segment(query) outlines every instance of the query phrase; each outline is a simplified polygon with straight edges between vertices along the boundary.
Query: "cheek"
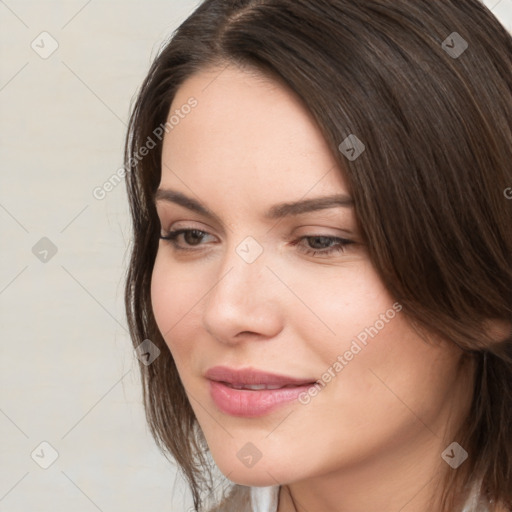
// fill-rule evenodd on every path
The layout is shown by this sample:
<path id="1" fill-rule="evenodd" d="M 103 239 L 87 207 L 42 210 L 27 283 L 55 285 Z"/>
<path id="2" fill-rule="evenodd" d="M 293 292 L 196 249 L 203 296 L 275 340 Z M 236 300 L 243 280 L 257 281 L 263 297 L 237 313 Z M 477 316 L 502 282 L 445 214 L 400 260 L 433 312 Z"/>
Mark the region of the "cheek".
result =
<path id="1" fill-rule="evenodd" d="M 407 319 L 401 311 L 381 329 L 376 328 L 372 321 L 372 327 L 360 332 L 366 334 L 364 344 L 355 338 L 357 353 L 353 354 L 351 349 L 345 352 L 336 352 L 343 355 L 345 360 L 351 359 L 346 364 L 325 396 L 326 401 L 339 404 L 340 408 L 350 412 L 354 419 L 353 428 L 360 429 L 368 436 L 378 435 L 375 426 L 379 426 L 378 431 L 382 437 L 392 436 L 414 426 L 422 430 L 423 422 L 429 426 L 435 422 L 446 398 L 447 392 L 454 387 L 454 369 L 456 362 L 453 352 L 443 345 L 426 342 L 411 328 Z"/>
<path id="2" fill-rule="evenodd" d="M 156 258 L 151 279 L 151 300 L 153 313 L 158 327 L 163 336 L 172 327 L 173 323 L 172 317 L 175 309 L 175 301 L 174 303 L 175 289 L 173 283 L 166 276 L 165 267 L 162 262 L 162 259 L 159 255 L 160 251 Z"/>
<path id="3" fill-rule="evenodd" d="M 398 315 L 393 307 L 394 301 L 382 284 L 369 262 L 362 259 L 337 268 L 321 268 L 315 272 L 289 272 L 287 281 L 299 300 L 290 301 L 287 318 L 291 326 L 302 329 L 301 339 L 308 344 L 319 354 L 337 355 L 350 348 L 351 341 L 360 334 L 363 339 L 367 329 L 372 327 L 378 321 L 378 327 L 383 327 L 380 315 L 385 315 L 387 320 Z"/>
<path id="4" fill-rule="evenodd" d="M 335 276 L 333 272 L 317 273 L 314 279 L 293 280 L 294 291 L 310 308 L 309 312 L 296 300 L 295 315 L 290 309 L 291 324 L 300 331 L 299 337 L 305 345 L 305 357 L 314 364 L 327 385 L 315 400 L 317 406 L 336 403 L 345 410 L 351 410 L 354 418 L 387 418 L 391 410 L 408 413 L 400 399 L 420 410 L 431 411 L 444 391 L 450 378 L 453 362 L 445 348 L 426 343 L 410 325 L 402 310 L 401 305 L 390 295 L 369 263 L 359 261 L 353 265 L 341 268 Z"/>
<path id="5" fill-rule="evenodd" d="M 151 281 L 151 297 L 153 313 L 158 327 L 173 355 L 180 350 L 180 341 L 184 338 L 182 333 L 194 312 L 193 307 L 200 298 L 200 290 L 196 290 L 198 280 L 187 280 L 182 272 L 177 271 L 159 250 L 156 258 Z"/>

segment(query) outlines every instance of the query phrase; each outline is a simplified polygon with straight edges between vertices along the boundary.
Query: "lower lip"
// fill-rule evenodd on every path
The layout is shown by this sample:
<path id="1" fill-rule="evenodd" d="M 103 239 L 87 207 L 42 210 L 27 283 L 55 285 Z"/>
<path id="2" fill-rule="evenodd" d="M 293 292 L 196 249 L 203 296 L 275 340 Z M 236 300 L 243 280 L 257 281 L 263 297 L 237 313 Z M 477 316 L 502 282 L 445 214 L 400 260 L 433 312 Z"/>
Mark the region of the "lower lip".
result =
<path id="1" fill-rule="evenodd" d="M 283 388 L 272 390 L 267 389 L 263 390 L 242 390 L 232 388 L 223 383 L 210 380 L 210 394 L 213 400 L 219 409 L 225 413 L 233 416 L 246 417 L 255 417 L 264 415 L 269 413 L 277 408 L 295 400 L 303 393 L 315 384 L 308 384 L 295 387 Z"/>

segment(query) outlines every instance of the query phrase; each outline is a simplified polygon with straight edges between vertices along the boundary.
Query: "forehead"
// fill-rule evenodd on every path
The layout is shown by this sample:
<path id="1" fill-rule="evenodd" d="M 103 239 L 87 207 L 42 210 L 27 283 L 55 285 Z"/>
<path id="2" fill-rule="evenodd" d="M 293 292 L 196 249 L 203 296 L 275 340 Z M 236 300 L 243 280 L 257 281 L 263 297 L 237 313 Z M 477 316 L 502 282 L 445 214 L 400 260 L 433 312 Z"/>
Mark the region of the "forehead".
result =
<path id="1" fill-rule="evenodd" d="M 310 192 L 314 195 L 346 191 L 341 171 L 313 117 L 295 94 L 275 80 L 230 64 L 226 67 L 206 69 L 190 77 L 178 90 L 170 109 L 169 116 L 174 115 L 193 97 L 198 103 L 187 115 L 181 114 L 179 122 L 165 135 L 162 156 L 162 186 L 186 185 L 199 195 L 220 188 L 226 193 L 250 200 L 262 200 L 266 203 L 297 199 Z"/>

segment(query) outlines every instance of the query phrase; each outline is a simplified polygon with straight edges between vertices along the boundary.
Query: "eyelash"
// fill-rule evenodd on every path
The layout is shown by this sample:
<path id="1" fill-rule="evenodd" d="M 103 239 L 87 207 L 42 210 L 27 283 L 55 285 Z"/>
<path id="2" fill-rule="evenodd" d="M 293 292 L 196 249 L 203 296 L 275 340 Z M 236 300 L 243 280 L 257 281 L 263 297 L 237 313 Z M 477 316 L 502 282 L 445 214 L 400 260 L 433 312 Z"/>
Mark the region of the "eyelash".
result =
<path id="1" fill-rule="evenodd" d="M 356 243 L 354 241 L 334 236 L 318 235 L 307 235 L 299 238 L 290 244 L 298 247 L 301 241 L 310 239 L 321 238 L 336 242 L 336 244 L 321 250 L 303 247 L 300 251 L 309 256 L 315 256 L 319 255 L 324 256 L 330 255 L 336 253 L 343 253 L 348 245 Z M 178 230 L 169 231 L 165 236 L 160 234 L 160 238 L 170 243 L 176 250 L 183 251 L 196 251 L 197 249 L 186 248 L 178 246 L 177 239 L 179 235 L 192 232 L 202 235 L 207 235 L 210 233 L 196 229 L 176 229 Z"/>

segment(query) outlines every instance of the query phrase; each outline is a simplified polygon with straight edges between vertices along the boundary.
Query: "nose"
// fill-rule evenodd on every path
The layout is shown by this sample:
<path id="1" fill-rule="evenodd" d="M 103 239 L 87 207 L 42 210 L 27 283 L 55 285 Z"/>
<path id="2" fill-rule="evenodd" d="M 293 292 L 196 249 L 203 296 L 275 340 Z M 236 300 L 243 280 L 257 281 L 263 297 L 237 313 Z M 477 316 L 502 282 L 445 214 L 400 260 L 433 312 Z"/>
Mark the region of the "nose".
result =
<path id="1" fill-rule="evenodd" d="M 237 254 L 235 250 L 231 250 L 224 258 L 213 286 L 205 299 L 203 313 L 203 325 L 208 333 L 222 343 L 235 344 L 246 339 L 267 339 L 276 336 L 283 329 L 283 317 L 280 305 L 278 281 L 270 270 L 266 267 L 264 253 L 255 261 L 249 263 L 245 261 Z"/>

